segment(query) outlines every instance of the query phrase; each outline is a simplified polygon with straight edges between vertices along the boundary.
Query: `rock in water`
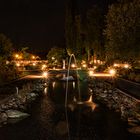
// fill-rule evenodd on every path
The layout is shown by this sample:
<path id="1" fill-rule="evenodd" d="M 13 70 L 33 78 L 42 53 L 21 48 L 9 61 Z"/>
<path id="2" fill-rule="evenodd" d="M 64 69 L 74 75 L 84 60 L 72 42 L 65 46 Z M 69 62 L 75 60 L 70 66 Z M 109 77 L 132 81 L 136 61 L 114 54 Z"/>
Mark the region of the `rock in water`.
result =
<path id="1" fill-rule="evenodd" d="M 29 114 L 22 112 L 21 112 L 17 110 L 7 110 L 6 113 L 9 119 L 10 118 L 24 118 L 29 116 Z"/>
<path id="2" fill-rule="evenodd" d="M 65 81 L 69 80 L 67 81 L 73 81 L 74 80 L 73 76 L 67 76 L 69 77 L 64 77 L 60 80 Z"/>
<path id="3" fill-rule="evenodd" d="M 6 113 L 0 113 L 0 123 L 2 123 L 6 121 L 7 121 L 8 116 L 7 115 Z"/>

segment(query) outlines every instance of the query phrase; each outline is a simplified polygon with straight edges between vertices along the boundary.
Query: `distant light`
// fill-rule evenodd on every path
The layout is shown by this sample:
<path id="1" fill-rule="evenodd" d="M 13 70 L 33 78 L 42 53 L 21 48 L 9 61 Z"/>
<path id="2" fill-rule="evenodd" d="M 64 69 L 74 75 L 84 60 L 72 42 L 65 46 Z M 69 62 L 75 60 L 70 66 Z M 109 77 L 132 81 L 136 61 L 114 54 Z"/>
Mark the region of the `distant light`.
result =
<path id="1" fill-rule="evenodd" d="M 114 69 L 110 69 L 109 72 L 112 76 L 115 76 L 116 72 L 116 70 Z"/>
<path id="2" fill-rule="evenodd" d="M 130 65 L 126 64 L 125 63 L 124 68 L 128 69 L 130 67 L 128 66 Z"/>
<path id="3" fill-rule="evenodd" d="M 94 72 L 93 71 L 89 71 L 89 76 L 93 76 Z"/>
<path id="4" fill-rule="evenodd" d="M 118 67 L 120 65 L 115 63 L 114 66 L 114 67 Z"/>
<path id="5" fill-rule="evenodd" d="M 85 68 L 88 66 L 85 64 L 81 65 Z"/>
<path id="6" fill-rule="evenodd" d="M 74 68 L 76 67 L 75 64 L 72 64 L 71 67 Z"/>
<path id="7" fill-rule="evenodd" d="M 17 54 L 15 54 L 15 57 L 18 58 L 20 56 Z"/>
<path id="8" fill-rule="evenodd" d="M 52 60 L 56 59 L 54 58 L 56 57 L 52 57 Z"/>
<path id="9" fill-rule="evenodd" d="M 96 59 L 95 61 L 94 59 L 94 63 L 97 63 Z"/>
<path id="10" fill-rule="evenodd" d="M 32 59 L 35 59 L 35 56 L 32 56 Z"/>
<path id="11" fill-rule="evenodd" d="M 95 69 L 98 67 L 96 66 L 92 67 Z"/>
<path id="12" fill-rule="evenodd" d="M 48 73 L 47 72 L 43 72 L 43 77 L 47 77 L 48 75 Z"/>
<path id="13" fill-rule="evenodd" d="M 44 70 L 47 66 L 44 64 L 42 66 L 42 70 Z"/>
<path id="14" fill-rule="evenodd" d="M 36 63 L 33 63 L 33 66 L 36 66 Z"/>
<path id="15" fill-rule="evenodd" d="M 18 67 L 21 65 L 18 63 L 15 65 Z"/>

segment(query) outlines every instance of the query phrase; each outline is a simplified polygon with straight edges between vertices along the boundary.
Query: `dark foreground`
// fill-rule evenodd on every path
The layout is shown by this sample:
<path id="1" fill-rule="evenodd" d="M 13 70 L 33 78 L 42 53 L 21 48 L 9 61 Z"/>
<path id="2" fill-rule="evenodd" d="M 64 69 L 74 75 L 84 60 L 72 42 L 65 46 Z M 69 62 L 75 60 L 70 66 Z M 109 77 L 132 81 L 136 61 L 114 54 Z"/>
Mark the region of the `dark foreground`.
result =
<path id="1" fill-rule="evenodd" d="M 96 108 L 92 111 L 89 107 L 78 105 L 72 112 L 69 108 L 65 109 L 64 105 L 65 97 L 66 89 L 65 91 L 66 86 L 66 82 L 56 82 L 54 81 L 49 83 L 49 85 L 45 88 L 44 92 L 44 96 L 38 100 L 30 106 L 29 105 L 28 111 L 31 115 L 31 116 L 17 123 L 11 123 L 0 128 L 0 140 L 137 140 L 140 138 L 132 135 L 127 132 L 127 124 L 120 119 L 120 115 L 116 113 L 110 111 L 105 107 L 99 103 L 96 103 Z M 76 95 L 77 91 L 77 84 L 74 82 L 70 82 L 68 91 L 69 97 L 68 103 L 72 102 L 74 96 L 79 97 Z M 80 91 L 84 100 L 87 100 L 88 87 L 87 83 L 80 83 Z M 96 102 L 94 96 L 93 94 L 93 101 Z"/>

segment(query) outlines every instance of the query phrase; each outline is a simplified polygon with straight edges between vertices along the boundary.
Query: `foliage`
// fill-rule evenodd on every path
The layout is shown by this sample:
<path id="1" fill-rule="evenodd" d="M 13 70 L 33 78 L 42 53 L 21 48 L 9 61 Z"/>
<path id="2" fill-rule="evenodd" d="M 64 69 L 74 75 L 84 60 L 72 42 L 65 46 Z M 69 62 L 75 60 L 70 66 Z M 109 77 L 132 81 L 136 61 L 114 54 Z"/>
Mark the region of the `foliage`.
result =
<path id="1" fill-rule="evenodd" d="M 48 53 L 47 55 L 48 63 L 54 65 L 62 65 L 63 58 L 64 59 L 65 59 L 67 55 L 66 52 L 66 50 L 62 48 L 57 47 L 53 47 Z"/>
<path id="2" fill-rule="evenodd" d="M 88 10 L 86 20 L 85 17 L 83 22 L 82 17 L 82 16 L 76 12 L 72 5 L 74 3 L 69 3 L 69 4 L 66 10 L 66 26 L 65 30 L 66 36 L 66 43 L 68 55 L 74 53 L 78 61 L 85 60 L 90 60 L 92 55 L 93 55 L 93 49 L 94 51 L 94 55 L 99 59 L 103 60 L 104 58 L 104 49 L 103 44 L 104 38 L 102 33 L 103 29 L 104 17 L 101 11 L 97 6 L 93 6 L 92 9 Z"/>
<path id="3" fill-rule="evenodd" d="M 66 8 L 66 12 L 65 25 L 65 34 L 66 42 L 67 52 L 69 55 L 75 52 L 75 47 L 76 43 L 75 38 L 76 40 L 75 35 L 76 35 L 75 30 L 76 32 L 75 27 L 76 29 L 75 24 L 75 9 L 73 7 L 73 2 L 72 2 L 69 0 Z"/>
<path id="4" fill-rule="evenodd" d="M 113 60 L 115 59 L 123 61 L 128 61 L 132 62 L 136 60 L 140 57 L 140 45 L 139 41 L 140 33 L 140 0 L 136 0 L 128 1 L 130 0 L 124 1 L 124 0 L 119 3 L 113 5 L 109 7 L 109 11 L 107 15 L 107 27 L 105 31 L 106 37 L 107 37 L 106 48 L 106 52 L 107 60 Z"/>
<path id="5" fill-rule="evenodd" d="M 104 58 L 103 54 L 104 50 L 103 45 L 103 38 L 104 38 L 102 33 L 104 26 L 103 27 L 104 22 L 104 18 L 100 9 L 100 8 L 95 5 L 90 9 L 88 10 L 87 15 L 86 32 L 86 51 L 89 52 L 93 49 L 94 53 L 94 56 L 98 59 L 103 60 Z"/>
<path id="6" fill-rule="evenodd" d="M 0 84 L 4 84 L 2 83 L 7 82 L 17 78 L 18 77 L 18 73 L 15 66 L 12 64 L 5 64 L 4 62 L 0 61 Z"/>
<path id="7" fill-rule="evenodd" d="M 5 36 L 5 35 L 1 33 L 0 36 L 0 60 L 10 59 L 9 58 L 11 57 L 13 49 L 12 48 L 13 45 L 10 39 Z"/>

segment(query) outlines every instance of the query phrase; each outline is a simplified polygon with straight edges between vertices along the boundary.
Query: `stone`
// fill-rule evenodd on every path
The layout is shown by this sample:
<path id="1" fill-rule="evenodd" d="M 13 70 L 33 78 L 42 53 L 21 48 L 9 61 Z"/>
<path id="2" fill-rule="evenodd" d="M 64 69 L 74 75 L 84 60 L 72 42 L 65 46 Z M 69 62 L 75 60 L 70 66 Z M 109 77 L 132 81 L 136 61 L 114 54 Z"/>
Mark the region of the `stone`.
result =
<path id="1" fill-rule="evenodd" d="M 29 114 L 22 112 L 21 112 L 17 110 L 7 110 L 6 113 L 9 119 L 10 118 L 24 118 L 29 116 Z"/>
<path id="2" fill-rule="evenodd" d="M 8 117 L 6 113 L 2 112 L 4 113 L 0 113 L 0 123 L 6 122 Z"/>

